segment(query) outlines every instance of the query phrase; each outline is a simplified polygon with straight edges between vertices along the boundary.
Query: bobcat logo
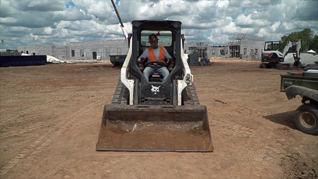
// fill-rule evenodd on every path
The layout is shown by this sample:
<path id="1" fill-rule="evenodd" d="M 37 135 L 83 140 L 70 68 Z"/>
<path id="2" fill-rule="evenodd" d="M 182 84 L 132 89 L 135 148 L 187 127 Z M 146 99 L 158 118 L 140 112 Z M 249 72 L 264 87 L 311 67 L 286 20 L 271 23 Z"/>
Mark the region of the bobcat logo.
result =
<path id="1" fill-rule="evenodd" d="M 152 87 L 151 92 L 154 92 L 152 93 L 156 94 L 160 92 L 159 90 L 160 86 L 156 87 L 156 86 L 151 85 Z"/>

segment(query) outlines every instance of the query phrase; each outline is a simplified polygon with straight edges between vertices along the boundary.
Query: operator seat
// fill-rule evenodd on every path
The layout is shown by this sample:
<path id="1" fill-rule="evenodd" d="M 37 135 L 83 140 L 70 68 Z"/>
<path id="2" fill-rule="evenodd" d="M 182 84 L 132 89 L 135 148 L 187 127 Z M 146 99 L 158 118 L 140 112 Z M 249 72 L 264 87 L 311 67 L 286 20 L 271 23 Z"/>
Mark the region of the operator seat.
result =
<path id="1" fill-rule="evenodd" d="M 163 76 L 162 77 L 159 73 L 155 72 L 149 77 L 149 82 L 162 82 Z M 148 63 L 148 58 L 145 59 L 141 61 L 143 62 L 139 63 L 138 62 L 138 67 L 141 71 L 142 73 L 143 71 L 145 67 L 146 66 L 144 66 L 147 61 Z M 166 66 L 169 72 L 169 75 L 172 70 L 173 70 L 174 66 L 174 63 L 170 64 L 169 64 Z M 174 59 L 171 60 L 174 61 Z"/>

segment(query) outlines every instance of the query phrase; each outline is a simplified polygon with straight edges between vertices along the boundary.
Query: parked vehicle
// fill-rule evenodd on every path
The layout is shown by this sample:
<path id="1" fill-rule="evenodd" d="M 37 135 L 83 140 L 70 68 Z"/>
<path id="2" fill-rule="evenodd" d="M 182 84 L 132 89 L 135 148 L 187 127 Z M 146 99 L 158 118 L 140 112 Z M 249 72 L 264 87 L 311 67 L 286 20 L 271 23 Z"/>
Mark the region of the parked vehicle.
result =
<path id="1" fill-rule="evenodd" d="M 293 99 L 299 94 L 302 98 L 301 102 L 303 103 L 297 110 L 295 118 L 295 122 L 298 128 L 305 133 L 317 135 L 318 133 L 318 67 L 308 67 L 304 69 L 303 73 L 294 73 L 290 72 L 286 75 L 281 75 L 281 91 L 285 92 L 288 99 Z"/>
<path id="2" fill-rule="evenodd" d="M 290 62 L 286 63 L 285 58 L 290 47 L 297 45 L 296 46 L 296 52 L 297 53 L 293 54 L 294 59 L 294 63 L 291 65 L 297 66 L 301 66 L 300 57 L 301 40 L 300 39 L 296 42 L 293 42 L 289 41 L 282 52 L 280 51 L 279 50 L 281 45 L 280 41 L 266 41 L 264 46 L 264 50 L 262 54 L 262 59 L 261 61 L 260 68 L 268 68 L 275 67 L 280 69 L 284 66 L 290 67 Z"/>

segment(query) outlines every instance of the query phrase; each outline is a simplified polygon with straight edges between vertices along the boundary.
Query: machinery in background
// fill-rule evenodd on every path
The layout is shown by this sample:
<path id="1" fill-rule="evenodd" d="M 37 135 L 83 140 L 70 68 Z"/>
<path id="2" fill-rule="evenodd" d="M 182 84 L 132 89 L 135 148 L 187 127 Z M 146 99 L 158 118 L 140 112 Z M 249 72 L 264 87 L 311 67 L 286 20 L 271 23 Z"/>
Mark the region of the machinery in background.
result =
<path id="1" fill-rule="evenodd" d="M 300 54 L 301 42 L 300 38 L 297 42 L 293 42 L 289 41 L 285 47 L 284 46 L 283 52 L 279 51 L 281 45 L 281 41 L 266 41 L 264 46 L 264 50 L 262 54 L 262 58 L 260 66 L 260 68 L 268 68 L 275 67 L 279 69 L 283 68 L 283 66 L 287 66 L 289 68 L 291 64 L 291 62 L 287 62 L 286 60 L 288 51 L 291 47 L 296 45 L 296 53 L 292 53 L 294 61 L 292 65 L 298 67 L 302 66 L 301 62 L 300 61 Z"/>

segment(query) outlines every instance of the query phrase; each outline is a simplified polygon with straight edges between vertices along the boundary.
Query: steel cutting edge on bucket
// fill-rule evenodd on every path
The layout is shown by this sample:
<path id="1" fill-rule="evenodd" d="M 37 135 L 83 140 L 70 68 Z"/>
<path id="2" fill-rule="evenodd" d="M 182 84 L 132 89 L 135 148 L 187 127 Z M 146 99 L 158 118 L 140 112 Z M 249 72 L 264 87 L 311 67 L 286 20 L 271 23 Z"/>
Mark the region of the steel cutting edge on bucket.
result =
<path id="1" fill-rule="evenodd" d="M 105 105 L 102 122 L 96 147 L 96 151 L 167 151 L 212 152 L 213 148 L 208 120 L 206 106 L 200 106 L 187 107 L 183 106 L 159 106 L 153 105 L 139 106 L 115 105 Z"/>

